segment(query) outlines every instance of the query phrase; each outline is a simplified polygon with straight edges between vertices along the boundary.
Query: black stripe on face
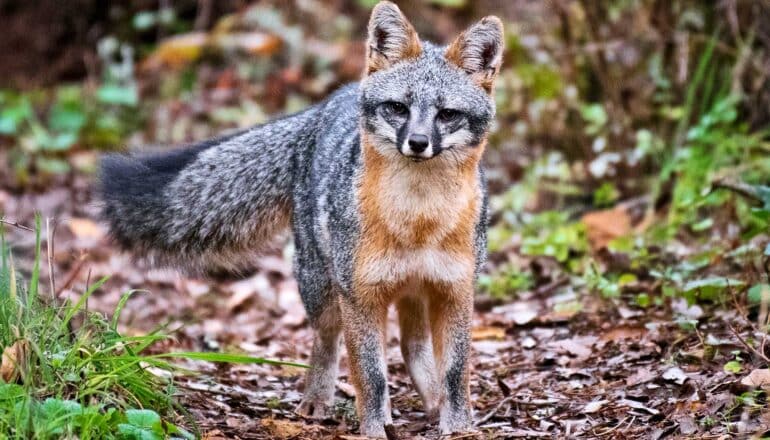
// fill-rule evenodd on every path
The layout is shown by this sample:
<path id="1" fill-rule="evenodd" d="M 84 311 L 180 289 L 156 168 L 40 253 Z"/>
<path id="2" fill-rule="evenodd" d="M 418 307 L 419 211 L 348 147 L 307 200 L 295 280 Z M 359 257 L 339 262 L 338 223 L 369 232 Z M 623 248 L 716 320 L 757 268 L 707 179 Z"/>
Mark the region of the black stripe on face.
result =
<path id="1" fill-rule="evenodd" d="M 408 120 L 405 120 L 400 127 L 395 127 L 397 136 L 396 137 L 396 146 L 399 151 L 401 151 L 401 148 L 405 141 L 409 133 L 409 125 Z"/>
<path id="2" fill-rule="evenodd" d="M 434 156 L 438 155 L 443 150 L 442 145 L 442 135 L 438 124 L 434 118 L 434 122 L 432 126 L 431 140 L 433 151 Z"/>
<path id="3" fill-rule="evenodd" d="M 467 119 L 467 124 L 468 130 L 472 135 L 473 137 L 471 141 L 474 146 L 478 145 L 483 137 L 487 132 L 489 128 L 489 119 L 485 118 L 476 117 L 469 115 Z"/>

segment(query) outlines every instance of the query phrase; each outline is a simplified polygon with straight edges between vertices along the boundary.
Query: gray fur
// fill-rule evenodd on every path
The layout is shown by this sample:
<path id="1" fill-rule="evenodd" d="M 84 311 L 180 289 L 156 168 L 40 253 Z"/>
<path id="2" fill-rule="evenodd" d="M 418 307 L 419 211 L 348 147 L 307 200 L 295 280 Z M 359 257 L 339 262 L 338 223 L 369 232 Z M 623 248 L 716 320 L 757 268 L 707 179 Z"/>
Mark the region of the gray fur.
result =
<path id="1" fill-rule="evenodd" d="M 359 84 L 348 85 L 310 109 L 251 129 L 221 141 L 211 141 L 162 157 L 159 166 L 157 158 L 115 156 L 105 159 L 101 176 L 104 213 L 113 235 L 126 248 L 160 263 L 203 273 L 210 268 L 242 270 L 290 226 L 295 242 L 295 275 L 310 322 L 318 331 L 306 390 L 305 410 L 312 414 L 331 401 L 336 370 L 339 327 L 328 322 L 338 318 L 338 306 L 354 311 L 357 306 L 353 293 L 354 251 L 360 238 L 360 218 L 356 190 L 362 171 L 361 130 L 365 131 L 380 153 L 409 167 L 429 166 L 431 162 L 415 164 L 400 147 L 405 135 L 416 130 L 430 131 L 436 149 L 432 154 L 458 159 L 481 143 L 494 116 L 493 101 L 465 70 L 446 61 L 443 48 L 423 41 L 421 55 L 372 73 Z M 366 375 L 362 398 L 367 409 L 361 431 L 382 434 L 382 423 L 391 421 L 382 349 L 377 330 L 364 322 L 345 327 L 362 329 L 361 339 L 365 349 L 362 361 Z M 470 410 L 462 395 L 462 372 L 468 364 L 470 311 L 461 310 L 453 327 L 450 344 L 455 355 L 444 379 L 449 406 L 442 410 L 442 429 L 464 428 L 470 424 Z M 484 195 L 475 235 L 476 272 L 486 256 L 487 200 Z M 415 117 L 393 119 L 384 108 L 388 102 L 403 103 Z M 404 351 L 408 357 L 423 356 L 426 347 L 421 339 Z M 386 13 L 377 26 L 397 26 L 399 21 Z M 443 108 L 460 112 L 448 121 L 438 117 Z M 488 40 L 486 27 L 470 34 Z M 478 169 L 480 188 L 485 188 L 483 169 Z M 380 51 L 388 52 L 390 43 L 385 39 Z M 481 51 L 468 62 L 478 63 Z"/>

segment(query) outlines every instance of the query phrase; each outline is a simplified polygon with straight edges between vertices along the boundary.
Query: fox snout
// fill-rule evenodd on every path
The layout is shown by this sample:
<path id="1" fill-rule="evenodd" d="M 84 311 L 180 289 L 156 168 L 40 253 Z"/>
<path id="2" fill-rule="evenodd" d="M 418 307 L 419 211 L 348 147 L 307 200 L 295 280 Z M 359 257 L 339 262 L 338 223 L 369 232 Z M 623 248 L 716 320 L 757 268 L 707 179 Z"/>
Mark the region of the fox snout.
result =
<path id="1" fill-rule="evenodd" d="M 400 151 L 405 156 L 413 160 L 418 161 L 429 159 L 435 156 L 433 145 L 432 145 L 428 136 L 423 134 L 413 133 L 408 136 L 406 142 L 404 142 Z"/>

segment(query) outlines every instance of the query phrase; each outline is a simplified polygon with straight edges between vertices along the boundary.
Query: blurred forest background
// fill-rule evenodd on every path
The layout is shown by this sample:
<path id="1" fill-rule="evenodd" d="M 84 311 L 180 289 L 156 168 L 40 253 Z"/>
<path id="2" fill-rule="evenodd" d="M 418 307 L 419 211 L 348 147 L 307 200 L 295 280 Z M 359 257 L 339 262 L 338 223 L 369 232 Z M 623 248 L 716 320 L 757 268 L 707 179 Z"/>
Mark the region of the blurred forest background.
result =
<path id="1" fill-rule="evenodd" d="M 495 13 L 506 24 L 506 54 L 495 92 L 498 114 L 486 157 L 493 209 L 488 262 L 479 281 L 474 328 L 474 376 L 472 382 L 479 438 L 542 437 L 586 438 L 763 437 L 770 433 L 770 346 L 767 342 L 770 284 L 770 3 L 763 0 L 548 0 L 424 0 L 398 3 L 423 38 L 445 43 L 476 19 Z M 344 365 L 334 420 L 304 421 L 291 412 L 300 395 L 302 366 L 264 364 L 266 359 L 305 363 L 311 339 L 291 276 L 290 247 L 264 258 L 257 273 L 242 280 L 198 280 L 136 264 L 111 245 L 98 221 L 93 186 L 99 155 L 109 151 L 133 151 L 190 142 L 266 121 L 275 115 L 300 110 L 362 75 L 366 20 L 375 0 L 136 0 L 129 2 L 94 0 L 0 1 L 0 210 L 5 226 L 0 277 L 0 432 L 18 438 L 76 435 L 80 438 L 348 438 L 357 426 Z M 403 438 L 435 437 L 435 429 L 425 421 L 398 354 L 397 331 L 389 331 L 394 420 Z"/>

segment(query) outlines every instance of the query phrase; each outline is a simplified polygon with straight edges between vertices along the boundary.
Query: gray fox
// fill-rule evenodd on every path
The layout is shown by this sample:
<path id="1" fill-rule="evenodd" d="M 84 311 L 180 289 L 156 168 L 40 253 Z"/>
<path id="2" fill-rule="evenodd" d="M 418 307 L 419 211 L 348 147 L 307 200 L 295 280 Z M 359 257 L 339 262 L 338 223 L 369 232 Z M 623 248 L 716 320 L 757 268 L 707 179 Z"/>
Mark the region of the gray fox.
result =
<path id="1" fill-rule="evenodd" d="M 407 369 L 429 416 L 438 419 L 442 434 L 472 429 L 472 410 L 469 398 L 469 360 L 474 281 L 486 255 L 487 197 L 481 159 L 494 113 L 493 86 L 502 61 L 503 31 L 501 20 L 493 16 L 481 19 L 444 48 L 422 40 L 395 4 L 383 1 L 373 9 L 368 27 L 366 68 L 361 82 L 343 87 L 324 101 L 306 110 L 232 135 L 170 152 L 135 156 L 114 155 L 103 158 L 100 176 L 104 216 L 116 241 L 124 248 L 164 265 L 172 265 L 200 273 L 213 267 L 241 271 L 249 266 L 252 258 L 291 227 L 295 244 L 294 268 L 300 292 L 315 337 L 303 398 L 296 412 L 311 417 L 325 417 L 332 403 L 337 375 L 340 335 L 344 333 L 362 435 L 385 437 L 385 425 L 392 423 L 384 354 L 386 316 L 390 304 L 396 303 L 401 331 L 401 348 Z"/>

